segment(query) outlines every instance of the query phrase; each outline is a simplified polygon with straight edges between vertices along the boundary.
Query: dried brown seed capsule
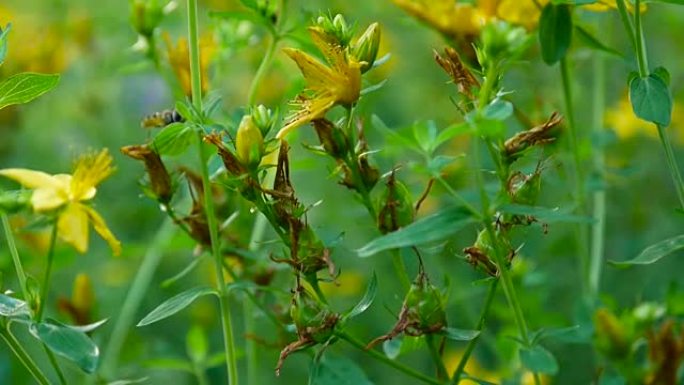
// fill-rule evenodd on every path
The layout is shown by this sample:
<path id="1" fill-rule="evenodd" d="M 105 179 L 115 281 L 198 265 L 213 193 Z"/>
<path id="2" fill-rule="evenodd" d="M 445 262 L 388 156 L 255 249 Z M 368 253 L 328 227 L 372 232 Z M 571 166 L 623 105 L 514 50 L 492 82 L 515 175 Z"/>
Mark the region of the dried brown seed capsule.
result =
<path id="1" fill-rule="evenodd" d="M 395 172 L 392 171 L 387 181 L 385 192 L 381 200 L 382 206 L 378 214 L 378 228 L 383 234 L 394 231 L 413 222 L 414 218 L 414 209 L 410 193 L 404 184 L 396 179 Z"/>
<path id="2" fill-rule="evenodd" d="M 329 155 L 338 160 L 343 159 L 347 154 L 349 150 L 349 144 L 347 139 L 343 132 L 331 122 L 325 118 L 312 120 L 312 124 L 318 136 L 320 142 L 324 149 Z"/>
<path id="3" fill-rule="evenodd" d="M 530 147 L 549 143 L 555 140 L 555 138 L 552 134 L 551 130 L 562 122 L 562 116 L 556 112 L 554 112 L 545 123 L 522 132 L 518 133 L 504 142 L 503 153 L 509 164 L 510 164 L 521 156 L 523 151 Z"/>
<path id="4" fill-rule="evenodd" d="M 132 145 L 120 148 L 122 153 L 134 159 L 143 161 L 150 181 L 150 185 L 152 192 L 157 198 L 160 203 L 168 203 L 173 195 L 171 178 L 158 153 L 149 148 L 147 145 Z"/>
<path id="5" fill-rule="evenodd" d="M 473 90 L 480 86 L 479 82 L 468 68 L 466 67 L 455 49 L 448 47 L 444 50 L 446 56 L 442 56 L 436 51 L 434 51 L 434 59 L 444 70 L 451 78 L 454 83 L 458 87 L 458 91 L 471 100 L 475 100 Z"/>

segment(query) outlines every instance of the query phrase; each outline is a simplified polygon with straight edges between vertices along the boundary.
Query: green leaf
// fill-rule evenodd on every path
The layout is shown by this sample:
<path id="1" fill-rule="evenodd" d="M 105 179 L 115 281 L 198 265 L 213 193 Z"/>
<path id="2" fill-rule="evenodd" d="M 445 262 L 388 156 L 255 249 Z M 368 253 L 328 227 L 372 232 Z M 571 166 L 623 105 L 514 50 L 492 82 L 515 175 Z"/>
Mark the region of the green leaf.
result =
<path id="1" fill-rule="evenodd" d="M 549 65 L 556 63 L 564 57 L 570 45 L 573 27 L 571 7 L 565 4 L 557 4 L 549 3 L 543 8 L 539 24 L 539 37 L 541 48 L 542 59 Z"/>
<path id="2" fill-rule="evenodd" d="M 197 287 L 181 293 L 165 301 L 146 316 L 138 323 L 137 327 L 145 326 L 157 322 L 177 313 L 178 312 L 188 306 L 199 297 L 211 294 L 217 294 L 216 290 L 206 287 Z"/>
<path id="3" fill-rule="evenodd" d="M 344 316 L 345 319 L 350 319 L 357 316 L 364 312 L 369 308 L 373 301 L 376 295 L 377 291 L 377 277 L 374 271 L 370 282 L 362 299 L 346 314 Z"/>
<path id="4" fill-rule="evenodd" d="M 522 348 L 520 351 L 520 358 L 524 367 L 533 372 L 554 375 L 559 371 L 558 363 L 555 357 L 547 350 L 539 345 L 529 348 Z"/>
<path id="5" fill-rule="evenodd" d="M 461 122 L 463 123 L 454 124 L 442 130 L 437 136 L 434 142 L 435 149 L 436 148 L 445 142 L 457 136 L 467 133 L 470 129 L 470 125 L 465 122 Z"/>
<path id="6" fill-rule="evenodd" d="M 0 316 L 11 318 L 22 317 L 30 316 L 31 313 L 29 308 L 27 302 L 19 299 L 8 296 L 4 294 L 0 294 Z"/>
<path id="7" fill-rule="evenodd" d="M 118 380 L 111 382 L 107 383 L 107 385 L 127 385 L 138 384 L 142 384 L 148 381 L 149 377 L 141 377 L 143 378 L 133 379 L 128 379 Z"/>
<path id="8" fill-rule="evenodd" d="M 345 357 L 332 355 L 329 354 L 322 357 L 317 364 L 312 366 L 310 375 L 309 384 L 314 385 L 373 385 L 361 368 L 357 366 L 355 362 Z"/>
<path id="9" fill-rule="evenodd" d="M 401 335 L 390 340 L 385 341 L 383 344 L 383 350 L 386 356 L 391 359 L 395 359 L 400 356 L 423 348 L 424 346 L 422 338 L 403 335 Z"/>
<path id="10" fill-rule="evenodd" d="M 33 335 L 44 343 L 53 352 L 73 362 L 78 365 L 80 369 L 87 373 L 94 373 L 97 367 L 99 356 L 99 349 L 86 334 L 72 327 L 65 325 L 53 320 L 49 319 L 41 323 L 31 325 L 29 329 Z"/>
<path id="11" fill-rule="evenodd" d="M 377 91 L 384 87 L 388 80 L 389 79 L 384 79 L 384 80 L 366 87 L 361 90 L 360 93 L 361 96 Z"/>
<path id="12" fill-rule="evenodd" d="M 3 30 L 0 26 L 0 65 L 3 63 L 7 53 L 8 49 L 7 39 L 9 32 L 11 29 L 11 23 L 8 23 L 6 27 Z"/>
<path id="13" fill-rule="evenodd" d="M 684 235 L 680 235 L 659 242 L 649 246 L 633 259 L 625 261 L 610 261 L 611 264 L 617 267 L 625 267 L 635 265 L 648 265 L 656 262 L 666 256 L 684 248 Z"/>
<path id="14" fill-rule="evenodd" d="M 531 206 L 516 204 L 506 204 L 498 207 L 498 210 L 505 213 L 519 215 L 527 215 L 535 217 L 539 221 L 547 223 L 559 222 L 578 223 L 593 223 L 594 219 L 590 217 L 572 214 L 570 209 L 550 208 L 535 206 Z"/>
<path id="15" fill-rule="evenodd" d="M 0 82 L 0 109 L 15 104 L 21 104 L 29 102 L 54 88 L 58 84 L 60 77 L 58 74 L 20 73 L 19 73 L 12 76 Z"/>
<path id="16" fill-rule="evenodd" d="M 447 327 L 443 329 L 441 333 L 447 338 L 456 341 L 468 341 L 472 340 L 476 338 L 480 335 L 480 331 L 476 330 L 470 330 Z"/>
<path id="17" fill-rule="evenodd" d="M 152 142 L 152 147 L 161 155 L 168 155 L 172 156 L 181 154 L 191 145 L 194 138 L 194 130 L 192 129 L 192 125 L 185 123 L 172 123 L 161 130 L 155 137 Z"/>
<path id="18" fill-rule="evenodd" d="M 583 27 L 578 25 L 574 25 L 574 30 L 577 34 L 578 39 L 583 42 L 587 46 L 595 50 L 601 51 L 616 56 L 623 57 L 624 55 L 620 52 L 612 48 L 607 46 L 600 41 L 587 30 Z"/>
<path id="19" fill-rule="evenodd" d="M 488 105 L 487 105 L 483 111 L 483 116 L 488 119 L 502 121 L 506 119 L 512 115 L 514 110 L 513 106 L 510 102 L 503 100 L 500 98 L 496 98 Z"/>
<path id="20" fill-rule="evenodd" d="M 663 126 L 668 126 L 671 120 L 672 106 L 672 100 L 670 92 L 665 82 L 657 74 L 652 74 L 646 77 L 636 77 L 631 80 L 629 84 L 630 94 L 630 99 L 634 113 L 641 119 Z"/>
<path id="21" fill-rule="evenodd" d="M 356 251 L 360 257 L 368 257 L 385 250 L 404 247 L 420 245 L 426 243 L 440 241 L 450 237 L 474 220 L 469 212 L 460 206 L 455 208 L 450 208 L 418 220 L 409 225 L 398 230 L 384 235 L 370 242 Z"/>
<path id="22" fill-rule="evenodd" d="M 664 67 L 660 66 L 653 70 L 652 74 L 657 76 L 658 77 L 669 87 L 671 78 L 669 71 Z"/>

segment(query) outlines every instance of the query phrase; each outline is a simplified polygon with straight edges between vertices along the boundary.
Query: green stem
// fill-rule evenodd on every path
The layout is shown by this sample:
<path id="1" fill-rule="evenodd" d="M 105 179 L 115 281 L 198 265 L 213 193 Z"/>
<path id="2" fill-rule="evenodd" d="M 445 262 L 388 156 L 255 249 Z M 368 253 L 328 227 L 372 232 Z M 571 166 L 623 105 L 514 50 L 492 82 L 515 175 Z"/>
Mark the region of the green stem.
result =
<path id="1" fill-rule="evenodd" d="M 632 46 L 635 50 L 637 49 L 636 34 L 635 36 L 634 26 L 632 20 L 629 16 L 629 14 L 624 0 L 617 0 L 616 2 L 617 4 L 619 15 L 629 39 Z"/>
<path id="2" fill-rule="evenodd" d="M 67 382 L 63 372 L 60 367 L 53 352 L 43 343 L 43 348 L 46 354 L 51 365 L 55 371 L 58 377 L 59 381 L 61 385 L 67 385 Z"/>
<path id="3" fill-rule="evenodd" d="M 405 290 L 409 290 L 411 286 L 411 280 L 407 272 L 407 268 L 406 267 L 400 249 L 392 249 L 392 260 L 394 267 L 402 286 Z"/>
<path id="4" fill-rule="evenodd" d="M 437 377 L 444 380 L 448 379 L 448 374 L 442 358 L 440 354 L 437 346 L 434 340 L 434 334 L 426 334 L 425 337 L 426 344 L 437 369 Z"/>
<path id="5" fill-rule="evenodd" d="M 457 191 L 452 188 L 444 178 L 440 175 L 436 175 L 435 178 L 445 189 L 449 194 L 453 197 L 471 213 L 475 218 L 479 220 L 483 220 L 484 216 L 471 204 L 462 197 Z"/>
<path id="6" fill-rule="evenodd" d="M 643 78 L 648 76 L 649 72 L 646 49 L 644 41 L 644 36 L 641 21 L 640 0 L 636 0 L 635 5 L 634 25 L 635 27 L 635 41 L 636 45 L 635 48 L 636 52 L 639 71 L 640 76 Z"/>
<path id="7" fill-rule="evenodd" d="M 341 332 L 337 336 L 349 343 L 354 347 L 368 354 L 375 359 L 400 371 L 409 376 L 428 384 L 435 385 L 442 385 L 441 382 L 433 378 L 427 376 L 415 370 L 389 358 L 385 355 L 375 350 L 366 350 L 365 345 L 361 342 L 357 340 L 346 332 Z"/>
<path id="8" fill-rule="evenodd" d="M 682 178 L 680 170 L 676 160 L 670 137 L 666 127 L 660 125 L 656 125 L 657 127 L 658 133 L 665 152 L 671 176 L 675 185 L 679 201 L 684 210 L 684 181 Z"/>
<path id="9" fill-rule="evenodd" d="M 20 259 L 16 244 L 8 218 L 6 214 L 0 214 L 9 250 L 13 260 L 23 297 L 25 301 L 29 300 L 27 288 L 26 283 L 27 278 Z"/>
<path id="10" fill-rule="evenodd" d="M 55 221 L 52 226 L 52 228 L 47 256 L 47 264 L 44 276 L 36 318 L 36 322 L 41 322 L 47 300 L 50 283 L 52 267 L 53 263 L 55 246 L 56 242 L 57 234 L 57 222 Z"/>
<path id="11" fill-rule="evenodd" d="M 605 232 L 606 206 L 606 191 L 603 189 L 593 191 L 593 212 L 592 216 L 595 222 L 592 225 L 591 249 L 589 265 L 589 292 L 594 297 L 598 294 L 600 282 L 601 270 L 603 263 Z M 605 70 L 604 59 L 602 55 L 595 55 L 593 66 L 593 98 L 592 127 L 595 134 L 600 134 L 603 130 L 603 119 L 605 104 Z M 603 146 L 596 146 L 592 152 L 593 168 L 594 172 L 603 175 L 605 167 L 605 156 Z"/>
<path id="12" fill-rule="evenodd" d="M 207 163 L 209 157 L 202 141 L 202 134 L 201 129 L 198 133 L 197 144 L 204 195 L 204 205 L 210 236 L 212 254 L 214 258 L 216 279 L 218 285 L 220 309 L 229 385 L 238 385 L 238 378 L 236 354 L 230 310 L 228 300 L 228 294 L 223 273 L 223 257 L 220 250 L 220 240 L 218 236 L 218 226 L 215 214 L 214 205 Z M 187 0 L 188 14 L 188 34 L 192 96 L 192 102 L 197 112 L 202 112 L 201 74 L 200 63 L 197 8 L 197 0 Z"/>
<path id="13" fill-rule="evenodd" d="M 164 247 L 169 243 L 176 231 L 173 220 L 167 217 L 159 228 L 144 256 L 124 301 L 120 308 L 119 315 L 114 326 L 101 363 L 101 372 L 104 377 L 110 377 L 114 375 L 117 369 L 119 356 L 129 331 L 134 322 L 134 318 L 152 282 L 156 270 L 163 256 Z"/>
<path id="14" fill-rule="evenodd" d="M 11 333 L 7 327 L 3 325 L 0 329 L 0 335 L 2 338 L 8 345 L 12 351 L 23 365 L 40 385 L 50 385 L 51 383 L 21 345 Z"/>
<path id="15" fill-rule="evenodd" d="M 585 215 L 586 209 L 585 177 L 580 156 L 577 127 L 575 118 L 574 103 L 572 88 L 571 74 L 567 59 L 567 55 L 560 60 L 560 68 L 567 124 L 566 125 L 569 132 L 569 149 L 572 154 L 575 191 L 574 198 L 576 209 L 580 215 Z M 581 274 L 581 286 L 584 292 L 589 291 L 589 251 L 587 247 L 588 241 L 588 227 L 584 224 L 579 223 L 575 227 L 575 232 L 576 244 Z"/>
<path id="16" fill-rule="evenodd" d="M 457 385 L 460 381 L 460 379 L 463 374 L 468 361 L 480 338 L 479 334 L 476 338 L 470 340 L 452 377 L 451 378 L 450 385 Z M 494 299 L 499 280 L 495 279 L 490 285 L 485 302 L 481 312 L 479 320 L 475 329 L 481 332 L 484 328 L 486 319 Z"/>

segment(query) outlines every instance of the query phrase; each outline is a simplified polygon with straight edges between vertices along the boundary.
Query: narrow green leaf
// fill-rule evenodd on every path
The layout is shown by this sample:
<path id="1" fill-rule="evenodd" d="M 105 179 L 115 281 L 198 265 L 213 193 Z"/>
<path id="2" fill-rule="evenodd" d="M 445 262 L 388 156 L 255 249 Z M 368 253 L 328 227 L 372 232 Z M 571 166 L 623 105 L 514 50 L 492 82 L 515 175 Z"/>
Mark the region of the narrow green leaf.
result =
<path id="1" fill-rule="evenodd" d="M 145 326 L 157 322 L 177 313 L 189 305 L 199 297 L 211 294 L 217 294 L 215 290 L 207 287 L 197 287 L 181 293 L 165 301 L 146 316 L 138 323 L 137 327 Z"/>
<path id="2" fill-rule="evenodd" d="M 564 57 L 570 45 L 571 41 L 573 27 L 571 7 L 566 4 L 557 4 L 549 3 L 543 8 L 539 24 L 539 37 L 541 48 L 542 59 L 549 65 L 554 64 Z"/>
<path id="3" fill-rule="evenodd" d="M 532 216 L 542 222 L 549 223 L 558 222 L 581 223 L 593 223 L 594 219 L 588 216 L 584 216 L 572 214 L 570 209 L 553 208 L 549 208 L 536 206 L 531 206 L 516 204 L 507 204 L 498 207 L 498 210 L 505 213 L 519 215 L 527 215 Z"/>
<path id="4" fill-rule="evenodd" d="M 0 316 L 11 318 L 19 317 L 24 316 L 30 316 L 30 310 L 28 306 L 27 302 L 19 299 L 8 296 L 4 294 L 0 294 Z"/>
<path id="5" fill-rule="evenodd" d="M 364 88 L 360 91 L 360 95 L 362 96 L 379 90 L 385 86 L 388 80 L 389 79 L 385 79 L 379 82 L 368 86 Z"/>
<path id="6" fill-rule="evenodd" d="M 611 264 L 618 267 L 625 267 L 635 265 L 648 265 L 656 262 L 666 256 L 684 248 L 684 235 L 680 235 L 675 237 L 664 240 L 649 246 L 633 259 L 625 261 L 610 261 Z"/>
<path id="7" fill-rule="evenodd" d="M 353 361 L 345 357 L 328 354 L 322 357 L 316 365 L 312 366 L 310 381 L 310 385 L 373 385 L 361 368 Z"/>
<path id="8" fill-rule="evenodd" d="M 663 126 L 669 126 L 671 120 L 672 106 L 672 98 L 669 90 L 665 82 L 657 74 L 652 74 L 646 77 L 636 77 L 631 80 L 629 84 L 630 94 L 630 99 L 634 113 L 641 119 Z"/>
<path id="9" fill-rule="evenodd" d="M 624 55 L 620 52 L 604 44 L 600 41 L 587 30 L 583 27 L 579 25 L 575 25 L 574 30 L 577 34 L 578 39 L 583 42 L 587 46 L 595 50 L 601 51 L 616 56 L 623 57 Z"/>
<path id="10" fill-rule="evenodd" d="M 31 325 L 29 329 L 33 335 L 44 343 L 53 352 L 73 362 L 82 370 L 87 373 L 92 373 L 96 370 L 99 358 L 99 349 L 89 337 L 84 333 L 74 328 L 60 323 L 54 320 L 49 319 L 41 323 Z"/>
<path id="11" fill-rule="evenodd" d="M 191 145 L 194 138 L 192 126 L 185 123 L 172 123 L 161 130 L 155 137 L 152 142 L 153 148 L 161 155 L 168 155 L 172 156 L 181 154 Z"/>
<path id="12" fill-rule="evenodd" d="M 400 356 L 423 348 L 424 344 L 421 337 L 414 337 L 405 335 L 401 335 L 383 343 L 383 350 L 386 356 L 391 359 L 395 359 Z"/>
<path id="13" fill-rule="evenodd" d="M 474 220 L 468 211 L 461 207 L 447 209 L 419 220 L 405 227 L 393 232 L 384 235 L 370 242 L 356 251 L 360 257 L 369 257 L 384 250 L 419 245 L 426 243 L 440 241 L 445 239 L 455 234 L 468 224 L 474 222 Z"/>
<path id="14" fill-rule="evenodd" d="M 469 341 L 474 339 L 480 335 L 480 331 L 476 330 L 470 330 L 447 327 L 443 329 L 442 333 L 446 338 L 457 341 Z"/>
<path id="15" fill-rule="evenodd" d="M 558 372 L 559 367 L 556 358 L 547 350 L 539 345 L 537 345 L 530 348 L 522 348 L 520 351 L 520 358 L 523 365 L 532 372 L 554 375 Z"/>
<path id="16" fill-rule="evenodd" d="M 127 385 L 138 384 L 142 384 L 148 381 L 149 377 L 141 377 L 143 378 L 133 379 L 128 379 L 118 380 L 111 382 L 107 383 L 107 385 Z"/>
<path id="17" fill-rule="evenodd" d="M 364 312 L 369 308 L 373 301 L 376 295 L 377 291 L 377 277 L 374 272 L 373 275 L 364 295 L 360 301 L 343 317 L 346 319 L 350 319 Z"/>
<path id="18" fill-rule="evenodd" d="M 12 76 L 0 82 L 0 109 L 15 104 L 21 104 L 29 102 L 54 88 L 58 84 L 60 77 L 58 74 L 20 73 L 19 73 Z"/>

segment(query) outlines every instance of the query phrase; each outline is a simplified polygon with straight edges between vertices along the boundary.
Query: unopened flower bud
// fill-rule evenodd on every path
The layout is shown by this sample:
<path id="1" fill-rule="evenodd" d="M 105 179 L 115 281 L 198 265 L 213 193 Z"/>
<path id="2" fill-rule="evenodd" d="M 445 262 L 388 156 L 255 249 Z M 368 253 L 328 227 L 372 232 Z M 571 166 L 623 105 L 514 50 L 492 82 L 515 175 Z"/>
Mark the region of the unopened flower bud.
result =
<path id="1" fill-rule="evenodd" d="M 322 119 L 317 119 L 312 121 L 312 124 L 318 136 L 320 142 L 326 152 L 335 159 L 343 159 L 346 155 L 349 149 L 349 145 L 346 137 L 343 131 L 336 127 L 333 123 L 323 117 Z"/>
<path id="2" fill-rule="evenodd" d="M 22 210 L 26 208 L 30 208 L 31 206 L 30 200 L 31 200 L 32 191 L 28 190 L 14 190 L 12 191 L 0 191 L 0 212 L 10 213 L 14 213 Z"/>
<path id="3" fill-rule="evenodd" d="M 263 137 L 265 137 L 275 124 L 276 118 L 277 116 L 269 109 L 263 105 L 259 105 L 252 110 L 252 119 L 254 123 L 259 129 Z"/>
<path id="4" fill-rule="evenodd" d="M 337 42 L 340 46 L 345 47 L 349 45 L 352 37 L 352 32 L 343 16 L 341 14 L 337 14 L 331 19 L 329 15 L 323 15 L 317 18 L 316 22 L 316 26 L 311 28 L 320 28 L 325 36 Z"/>
<path id="5" fill-rule="evenodd" d="M 396 179 L 394 171 L 387 180 L 386 189 L 381 201 L 382 206 L 378 215 L 378 228 L 382 234 L 394 231 L 413 222 L 414 216 L 414 212 L 413 205 L 410 193 L 404 184 Z"/>
<path id="6" fill-rule="evenodd" d="M 242 120 L 238 128 L 236 140 L 236 151 L 238 159 L 245 165 L 250 168 L 257 167 L 260 162 L 264 152 L 264 143 L 262 134 L 260 130 L 255 124 L 251 115 L 245 115 Z"/>
<path id="7" fill-rule="evenodd" d="M 428 282 L 422 280 L 413 284 L 407 294 L 404 305 L 408 312 L 408 317 L 410 321 L 410 327 L 416 330 L 409 330 L 409 332 L 418 332 L 415 334 L 429 333 L 433 333 L 442 329 L 447 326 L 444 297 L 438 288 Z"/>
<path id="8" fill-rule="evenodd" d="M 362 35 L 357 40 L 352 47 L 352 52 L 353 54 L 361 64 L 361 73 L 364 73 L 371 69 L 377 57 L 380 43 L 381 31 L 377 22 L 370 25 Z"/>
<path id="9" fill-rule="evenodd" d="M 132 24 L 136 32 L 147 38 L 151 37 L 162 19 L 164 14 L 164 8 L 160 2 L 155 0 L 134 0 L 131 2 L 130 19 Z"/>
<path id="10" fill-rule="evenodd" d="M 169 174 L 161 159 L 160 155 L 151 149 L 146 145 L 131 145 L 120 148 L 122 153 L 134 159 L 143 161 L 149 178 L 151 192 L 160 203 L 169 203 L 173 193 L 171 179 Z"/>

